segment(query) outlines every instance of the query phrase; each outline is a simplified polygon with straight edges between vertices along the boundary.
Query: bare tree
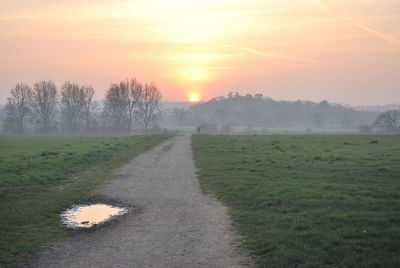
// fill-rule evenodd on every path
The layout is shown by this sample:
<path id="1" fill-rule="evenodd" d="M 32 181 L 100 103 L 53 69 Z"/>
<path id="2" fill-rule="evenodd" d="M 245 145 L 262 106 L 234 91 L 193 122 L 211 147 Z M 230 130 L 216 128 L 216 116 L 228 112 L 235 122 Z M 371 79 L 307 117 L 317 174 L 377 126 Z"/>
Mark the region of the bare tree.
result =
<path id="1" fill-rule="evenodd" d="M 151 83 L 152 84 L 145 84 L 142 88 L 139 95 L 139 99 L 137 104 L 136 117 L 139 122 L 143 125 L 147 132 L 149 125 L 155 122 L 159 118 L 160 114 L 160 108 L 161 94 L 159 90 L 155 84 Z"/>
<path id="2" fill-rule="evenodd" d="M 43 80 L 42 81 L 36 82 L 33 89 L 32 93 L 31 102 L 31 107 L 33 114 L 37 121 L 40 126 L 41 132 L 49 132 L 51 120 L 54 115 L 55 110 L 57 101 L 57 88 L 52 80 L 47 81 Z"/>
<path id="3" fill-rule="evenodd" d="M 83 86 L 82 88 L 84 95 L 84 112 L 86 129 L 86 133 L 89 133 L 90 127 L 90 120 L 93 102 L 93 97 L 95 92 L 93 88 L 90 86 Z"/>
<path id="4" fill-rule="evenodd" d="M 16 109 L 14 105 L 8 102 L 5 106 L 4 109 L 5 114 L 3 123 L 2 128 L 3 132 L 9 134 L 13 134 L 18 133 L 17 125 L 16 122 L 18 121 L 17 118 L 17 113 Z"/>
<path id="5" fill-rule="evenodd" d="M 137 79 L 131 78 L 120 82 L 119 86 L 125 91 L 126 89 L 128 92 L 127 114 L 128 126 L 128 132 L 130 132 L 132 128 L 132 125 L 134 117 L 135 108 L 139 100 L 140 94 L 142 90 L 143 85 L 136 80 Z"/>
<path id="6" fill-rule="evenodd" d="M 15 132 L 20 134 L 24 134 L 24 120 L 30 111 L 30 106 L 29 108 L 30 101 L 32 94 L 31 88 L 27 85 L 22 83 L 18 83 L 15 87 L 10 90 L 11 97 L 9 97 L 6 107 L 7 117 L 9 123 L 13 123 L 14 120 L 15 128 Z"/>
<path id="7" fill-rule="evenodd" d="M 79 129 L 79 122 L 84 112 L 85 100 L 85 96 L 83 88 L 79 87 L 79 85 L 75 83 L 71 83 L 70 81 L 66 81 L 61 87 L 61 109 L 62 117 L 64 121 L 66 127 L 69 133 L 78 133 Z"/>
<path id="8" fill-rule="evenodd" d="M 114 132 L 115 131 L 123 131 L 126 127 L 129 99 L 129 92 L 128 88 L 119 84 L 112 84 L 110 88 L 107 90 L 104 102 L 103 113 L 106 118 L 112 122 Z"/>
<path id="9" fill-rule="evenodd" d="M 374 128 L 378 130 L 378 131 L 382 131 L 386 133 L 400 133 L 400 110 L 389 110 L 380 114 L 376 119 L 372 125 L 372 128 Z"/>

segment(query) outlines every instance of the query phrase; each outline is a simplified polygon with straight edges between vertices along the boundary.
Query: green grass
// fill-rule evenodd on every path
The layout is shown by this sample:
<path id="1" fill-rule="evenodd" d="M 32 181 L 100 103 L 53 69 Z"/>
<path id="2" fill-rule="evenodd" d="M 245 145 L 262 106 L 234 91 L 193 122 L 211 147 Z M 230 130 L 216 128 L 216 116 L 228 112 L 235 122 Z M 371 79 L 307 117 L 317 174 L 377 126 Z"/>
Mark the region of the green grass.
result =
<path id="1" fill-rule="evenodd" d="M 51 240 L 67 236 L 70 232 L 64 228 L 60 228 L 59 219 L 59 212 L 74 202 L 79 202 L 88 197 L 88 193 L 104 181 L 113 177 L 113 170 L 153 146 L 166 139 L 167 135 L 147 135 L 145 136 L 111 136 L 93 137 L 71 136 L 0 136 L 0 265 L 11 266 L 28 258 L 40 248 L 40 246 Z"/>
<path id="2" fill-rule="evenodd" d="M 327 136 L 222 136 L 194 135 L 192 144 L 201 185 L 204 191 L 214 193 L 228 207 L 235 227 L 243 237 L 243 246 L 247 247 L 256 257 L 260 267 L 400 267 L 400 136 L 331 135 Z"/>

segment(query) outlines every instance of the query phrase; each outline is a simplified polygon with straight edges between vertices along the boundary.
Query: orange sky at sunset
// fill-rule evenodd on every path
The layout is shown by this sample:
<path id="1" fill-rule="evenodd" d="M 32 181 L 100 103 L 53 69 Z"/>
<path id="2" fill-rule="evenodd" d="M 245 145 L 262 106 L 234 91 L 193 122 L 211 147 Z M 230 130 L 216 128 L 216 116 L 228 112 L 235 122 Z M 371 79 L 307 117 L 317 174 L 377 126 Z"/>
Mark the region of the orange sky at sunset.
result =
<path id="1" fill-rule="evenodd" d="M 273 98 L 291 100 L 304 99 L 318 101 L 326 99 L 333 102 L 353 104 L 379 104 L 400 102 L 400 0 L 271 0 L 237 1 L 204 0 L 200 1 L 110 0 L 59 1 L 49 0 L 4 1 L 0 10 L 0 102 L 4 102 L 12 86 L 17 82 L 32 83 L 37 80 L 50 78 L 60 85 L 65 79 L 93 85 L 97 93 L 97 98 L 101 99 L 110 83 L 132 76 L 144 82 L 154 81 L 160 88 L 165 100 L 187 100 L 193 93 L 204 100 L 233 91 L 244 93 L 262 93 Z"/>

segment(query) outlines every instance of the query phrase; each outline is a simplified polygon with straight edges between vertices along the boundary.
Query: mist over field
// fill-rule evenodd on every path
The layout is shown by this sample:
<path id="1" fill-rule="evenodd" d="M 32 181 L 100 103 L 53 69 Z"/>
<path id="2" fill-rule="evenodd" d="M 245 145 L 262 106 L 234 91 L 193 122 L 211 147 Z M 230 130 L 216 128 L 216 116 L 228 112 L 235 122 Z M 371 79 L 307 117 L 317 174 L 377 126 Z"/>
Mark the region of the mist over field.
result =
<path id="1" fill-rule="evenodd" d="M 286 128 L 304 128 L 308 127 L 327 128 L 356 128 L 361 125 L 368 125 L 372 123 L 378 114 L 376 111 L 360 111 L 350 107 L 346 107 L 342 105 L 334 104 L 324 101 L 317 103 L 309 101 L 277 101 L 259 94 L 254 95 L 248 94 L 241 96 L 237 93 L 235 94 L 231 93 L 226 97 L 223 96 L 214 98 L 209 101 L 196 104 L 186 107 L 168 107 L 168 117 L 165 118 L 165 123 L 183 125 L 215 124 L 220 126 L 235 127 Z"/>
<path id="2" fill-rule="evenodd" d="M 246 134 L 272 134 L 268 131 L 273 129 L 272 133 L 301 133 L 300 128 L 305 134 L 316 133 L 334 133 L 336 129 L 341 133 L 357 133 L 366 134 L 373 133 L 372 127 L 379 114 L 388 111 L 400 109 L 400 105 L 359 106 L 355 107 L 332 103 L 325 100 L 320 102 L 302 101 L 277 101 L 259 94 L 251 95 L 252 94 L 241 95 L 236 92 L 231 92 L 226 96 L 216 97 L 208 101 L 194 102 L 176 102 L 160 101 L 157 105 L 158 112 L 154 116 L 146 129 L 154 133 L 169 132 L 198 132 L 214 134 Z M 121 125 L 115 126 L 111 129 L 106 127 L 106 104 L 104 100 L 98 101 L 91 99 L 92 105 L 87 112 L 91 114 L 86 119 L 79 122 L 83 117 L 78 120 L 74 130 L 68 129 L 68 123 L 64 114 L 63 108 L 65 104 L 56 102 L 52 115 L 53 121 L 50 133 L 57 134 L 116 134 L 139 133 L 143 131 L 143 122 L 132 114 L 134 107 L 129 108 L 129 95 L 119 100 L 131 110 L 121 111 Z M 7 105 L 0 105 L 0 119 L 3 133 L 13 133 L 12 111 L 7 109 Z M 25 134 L 35 134 L 40 133 L 32 122 L 27 124 Z M 26 117 L 34 119 L 34 115 L 29 113 L 28 105 Z M 376 128 L 375 132 L 386 131 Z M 126 102 L 122 99 L 127 97 Z"/>

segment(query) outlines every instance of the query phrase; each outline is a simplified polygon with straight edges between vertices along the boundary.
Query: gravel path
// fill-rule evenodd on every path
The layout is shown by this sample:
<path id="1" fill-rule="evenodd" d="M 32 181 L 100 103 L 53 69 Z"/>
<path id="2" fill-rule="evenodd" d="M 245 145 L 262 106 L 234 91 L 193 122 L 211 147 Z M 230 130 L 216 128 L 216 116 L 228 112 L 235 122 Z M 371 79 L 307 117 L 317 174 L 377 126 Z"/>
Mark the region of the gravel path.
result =
<path id="1" fill-rule="evenodd" d="M 34 267 L 235 267 L 250 266 L 245 255 L 237 250 L 235 237 L 230 230 L 230 219 L 227 215 L 225 207 L 212 197 L 201 193 L 195 173 L 190 141 L 190 136 L 176 136 L 164 142 L 153 149 L 141 155 L 120 169 L 117 174 L 117 178 L 104 186 L 98 193 L 105 198 L 122 202 L 122 204 L 138 208 L 137 212 L 130 214 L 111 224 L 97 229 L 91 232 L 82 231 L 71 237 L 54 245 L 50 249 L 46 249 L 40 257 L 29 266 Z"/>

